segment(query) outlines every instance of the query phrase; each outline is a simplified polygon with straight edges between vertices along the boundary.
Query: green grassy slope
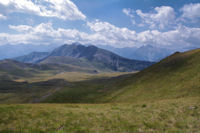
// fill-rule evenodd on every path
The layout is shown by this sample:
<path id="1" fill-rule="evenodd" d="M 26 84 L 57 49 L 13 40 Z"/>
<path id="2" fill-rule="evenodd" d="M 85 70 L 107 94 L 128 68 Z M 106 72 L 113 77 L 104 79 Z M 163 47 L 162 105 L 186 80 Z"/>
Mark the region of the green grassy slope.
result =
<path id="1" fill-rule="evenodd" d="M 158 63 L 134 75 L 128 79 L 127 80 L 124 84 L 128 84 L 126 86 L 122 88 L 118 91 L 112 94 L 112 96 L 111 101 L 118 102 L 134 102 L 142 100 L 153 100 L 173 98 L 190 97 L 200 96 L 200 48 L 195 50 L 183 53 L 176 53 L 170 56 Z"/>

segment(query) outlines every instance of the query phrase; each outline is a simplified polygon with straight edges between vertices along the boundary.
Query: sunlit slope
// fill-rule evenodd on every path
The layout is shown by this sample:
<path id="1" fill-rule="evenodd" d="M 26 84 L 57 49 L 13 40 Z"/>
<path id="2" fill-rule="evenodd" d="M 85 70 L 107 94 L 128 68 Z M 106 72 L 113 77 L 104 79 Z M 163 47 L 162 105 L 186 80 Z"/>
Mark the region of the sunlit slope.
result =
<path id="1" fill-rule="evenodd" d="M 193 97 L 200 96 L 200 49 L 196 49 L 188 52 L 182 53 L 178 53 L 178 52 L 170 56 L 158 63 L 128 78 L 124 84 L 128 84 L 126 86 L 115 92 L 114 92 L 111 97 L 110 95 L 111 101 L 118 102 L 131 102 L 151 100 L 166 99 L 170 98 Z"/>

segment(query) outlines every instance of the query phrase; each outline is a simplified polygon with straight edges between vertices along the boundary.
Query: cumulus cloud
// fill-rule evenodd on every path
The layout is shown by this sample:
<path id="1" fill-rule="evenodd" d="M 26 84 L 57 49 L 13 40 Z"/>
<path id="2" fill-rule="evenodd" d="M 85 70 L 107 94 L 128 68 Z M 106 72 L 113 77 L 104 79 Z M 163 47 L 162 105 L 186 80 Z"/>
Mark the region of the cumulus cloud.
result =
<path id="1" fill-rule="evenodd" d="M 140 27 L 148 27 L 151 29 L 164 29 L 166 30 L 170 28 L 174 28 L 184 23 L 199 23 L 200 21 L 200 3 L 190 3 L 192 4 L 187 4 L 183 6 L 183 7 L 178 10 L 180 11 L 179 13 L 175 12 L 175 11 L 172 7 L 168 6 L 164 6 L 156 7 L 152 10 L 150 12 L 146 12 L 146 13 L 141 10 L 135 10 L 128 8 L 124 8 L 122 11 L 123 13 L 129 17 L 133 23 Z"/>
<path id="2" fill-rule="evenodd" d="M 128 29 L 129 28 L 120 28 L 113 25 L 107 22 L 103 22 L 96 20 L 97 21 L 89 22 L 87 24 L 92 31 L 94 32 L 92 36 L 94 40 L 100 40 L 98 41 L 104 44 L 109 44 L 113 45 L 118 44 L 118 48 L 120 46 L 122 47 L 128 45 L 134 45 L 134 37 L 136 34 L 136 32 Z"/>
<path id="3" fill-rule="evenodd" d="M 149 25 L 151 29 L 152 28 L 157 28 L 157 27 L 161 29 L 164 29 L 165 27 L 170 25 L 174 23 L 175 17 L 175 13 L 173 8 L 168 6 L 162 6 L 160 7 L 156 7 L 154 8 L 154 12 L 146 13 L 145 13 L 140 10 L 136 10 L 136 14 L 141 18 L 143 23 Z"/>
<path id="4" fill-rule="evenodd" d="M 81 41 L 81 38 L 86 38 L 83 36 L 86 36 L 86 33 L 81 32 L 75 29 L 64 29 L 60 28 L 56 29 L 53 28 L 52 23 L 42 23 L 40 24 L 35 26 L 21 25 L 16 26 L 12 25 L 9 25 L 9 28 L 18 32 L 18 34 L 12 34 L 4 33 L 0 33 L 0 40 L 1 44 L 8 44 L 6 43 L 13 44 L 18 44 L 22 43 L 29 44 L 45 44 L 56 43 L 58 44 L 71 43 L 75 41 Z"/>
<path id="5" fill-rule="evenodd" d="M 34 14 L 39 16 L 50 17 L 55 17 L 60 19 L 69 20 L 84 20 L 86 17 L 77 7 L 74 3 L 69 0 L 29 0 L 0 0 L 0 7 L 4 9 L 3 10 L 2 12 L 9 14 L 10 13 L 16 12 Z"/>
<path id="6" fill-rule="evenodd" d="M 194 46 L 198 47 L 200 46 L 199 41 L 200 43 L 200 38 L 198 37 L 200 34 L 200 28 L 192 28 L 184 26 L 179 26 L 177 29 L 168 31 L 166 32 L 160 32 L 156 30 L 154 31 L 149 31 L 146 35 L 146 38 L 144 40 L 150 44 L 152 44 L 163 47 L 167 46 L 167 47 L 171 46 L 173 48 L 180 48 Z M 145 32 L 143 32 L 139 34 L 143 34 Z M 145 35 L 140 35 L 143 37 L 145 36 Z"/>
<path id="7" fill-rule="evenodd" d="M 185 18 L 195 21 L 196 21 L 200 22 L 199 19 L 200 21 L 200 3 L 195 3 L 197 4 L 188 4 L 183 6 L 180 10 L 182 13 L 182 17 Z"/>
<path id="8" fill-rule="evenodd" d="M 99 44 L 110 45 L 116 47 L 138 47 L 149 44 L 154 45 L 160 47 L 183 48 L 189 46 L 200 47 L 200 37 L 199 39 L 200 33 L 200 28 L 192 28 L 184 26 L 180 26 L 176 29 L 164 32 L 161 32 L 157 30 L 148 30 L 141 32 L 137 32 L 133 30 L 130 30 L 126 28 L 120 28 L 113 25 L 107 22 L 102 22 L 98 20 L 91 22 L 87 22 L 87 25 L 91 31 L 91 34 L 79 31 L 75 29 L 67 29 L 59 28 L 55 29 L 51 23 L 42 23 L 38 25 L 34 26 L 20 25 L 16 26 L 10 25 L 9 28 L 18 32 L 17 34 L 0 33 L 0 40 L 1 44 L 8 44 L 6 43 L 15 44 L 25 43 L 38 44 L 49 44 L 54 43 L 59 44 L 70 43 L 75 42 L 88 43 L 96 45 Z"/>

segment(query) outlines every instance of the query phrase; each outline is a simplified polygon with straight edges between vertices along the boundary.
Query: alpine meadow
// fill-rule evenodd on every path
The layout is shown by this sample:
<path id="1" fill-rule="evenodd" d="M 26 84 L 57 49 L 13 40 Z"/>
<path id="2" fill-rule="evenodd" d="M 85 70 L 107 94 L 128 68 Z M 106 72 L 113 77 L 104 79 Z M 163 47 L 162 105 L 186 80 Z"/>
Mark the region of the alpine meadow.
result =
<path id="1" fill-rule="evenodd" d="M 181 0 L 177 1 L 171 0 L 167 1 L 159 0 L 81 0 L 14 0 L 0 0 L 0 133 L 200 133 L 200 13 L 200 4 L 198 0 Z"/>

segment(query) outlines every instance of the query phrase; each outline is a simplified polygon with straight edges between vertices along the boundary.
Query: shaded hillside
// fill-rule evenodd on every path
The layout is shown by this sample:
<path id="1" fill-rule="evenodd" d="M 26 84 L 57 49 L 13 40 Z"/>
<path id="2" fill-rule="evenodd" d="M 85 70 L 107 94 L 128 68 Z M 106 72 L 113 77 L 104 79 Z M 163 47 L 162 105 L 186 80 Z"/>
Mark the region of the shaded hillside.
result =
<path id="1" fill-rule="evenodd" d="M 71 65 L 69 64 L 59 64 L 55 63 L 41 64 L 36 64 L 24 63 L 13 60 L 7 59 L 8 60 L 4 60 L 0 61 L 0 80 L 3 79 L 8 79 L 12 80 L 19 79 L 24 78 L 22 79 L 37 77 L 41 75 L 42 74 L 48 74 L 45 76 L 49 76 L 64 72 L 79 72 L 92 73 L 96 73 L 98 72 L 94 69 L 85 67 Z"/>
<path id="2" fill-rule="evenodd" d="M 52 80 L 41 82 L 34 83 L 22 82 L 17 82 L 5 79 L 1 79 L 0 82 L 0 103 L 29 103 L 40 102 L 40 98 L 41 99 L 50 93 L 53 93 L 57 91 L 61 85 L 63 86 L 67 84 L 67 82 L 63 80 L 54 79 Z"/>
<path id="3" fill-rule="evenodd" d="M 95 69 L 92 63 L 86 60 L 73 57 L 67 56 L 51 56 L 49 57 L 44 60 L 40 61 L 39 65 L 40 64 L 69 64 L 71 65 L 80 67 L 85 68 L 91 68 Z"/>
<path id="4" fill-rule="evenodd" d="M 2 60 L 4 61 L 0 61 L 0 78 L 6 79 L 22 77 L 30 77 L 34 75 L 32 74 L 37 74 L 38 70 L 33 67 L 29 64 L 27 64 L 19 62 L 12 60 Z"/>
<path id="5" fill-rule="evenodd" d="M 27 55 L 21 56 L 13 59 L 24 63 L 36 63 L 37 61 L 42 59 L 49 55 L 49 52 L 33 52 Z"/>

